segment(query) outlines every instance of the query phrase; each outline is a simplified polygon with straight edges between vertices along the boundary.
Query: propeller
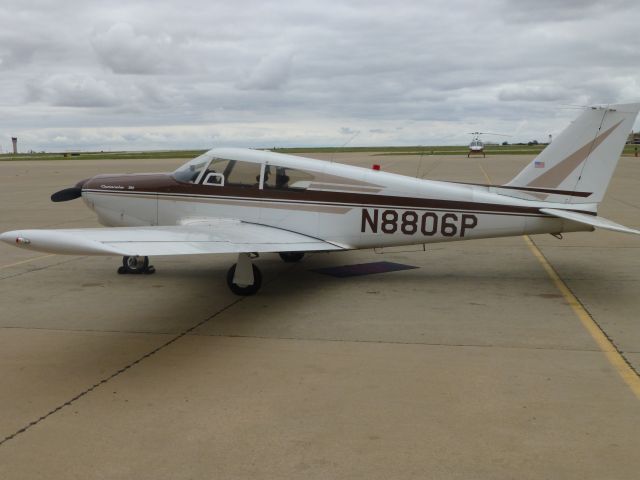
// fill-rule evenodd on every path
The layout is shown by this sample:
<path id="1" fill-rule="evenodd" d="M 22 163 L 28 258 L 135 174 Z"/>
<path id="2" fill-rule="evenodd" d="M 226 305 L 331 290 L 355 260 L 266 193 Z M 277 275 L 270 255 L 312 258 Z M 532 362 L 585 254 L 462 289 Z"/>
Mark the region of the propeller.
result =
<path id="1" fill-rule="evenodd" d="M 79 182 L 73 187 L 67 188 L 56 192 L 51 195 L 51 202 L 62 202 L 72 200 L 81 197 L 82 193 L 82 186 L 90 179 L 84 179 Z"/>
<path id="2" fill-rule="evenodd" d="M 58 191 L 51 195 L 51 202 L 62 202 L 72 200 L 81 197 L 82 187 L 71 187 Z"/>

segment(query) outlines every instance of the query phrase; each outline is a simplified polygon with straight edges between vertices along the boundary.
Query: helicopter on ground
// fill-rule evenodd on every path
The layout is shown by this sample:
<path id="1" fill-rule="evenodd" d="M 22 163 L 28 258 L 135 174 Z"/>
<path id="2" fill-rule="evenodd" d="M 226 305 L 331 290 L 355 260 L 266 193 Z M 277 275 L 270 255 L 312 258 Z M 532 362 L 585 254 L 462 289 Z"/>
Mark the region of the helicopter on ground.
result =
<path id="1" fill-rule="evenodd" d="M 473 154 L 482 154 L 483 158 L 487 157 L 486 156 L 484 150 L 484 143 L 480 139 L 480 135 L 487 135 L 509 137 L 508 135 L 486 132 L 479 132 L 469 132 L 470 135 L 474 135 L 473 139 L 469 145 L 469 151 L 467 157 L 469 158 Z"/>

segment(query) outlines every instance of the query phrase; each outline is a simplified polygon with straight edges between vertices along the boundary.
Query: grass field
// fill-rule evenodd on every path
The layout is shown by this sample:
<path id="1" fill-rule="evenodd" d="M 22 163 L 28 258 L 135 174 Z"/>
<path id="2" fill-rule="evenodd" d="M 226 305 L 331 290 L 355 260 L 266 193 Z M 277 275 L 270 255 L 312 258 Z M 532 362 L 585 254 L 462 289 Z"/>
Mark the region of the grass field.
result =
<path id="1" fill-rule="evenodd" d="M 205 150 L 174 150 L 170 151 L 141 151 L 99 152 L 47 153 L 0 154 L 0 161 L 49 160 L 66 160 L 75 161 L 96 159 L 94 160 L 125 159 L 132 160 L 143 159 L 180 158 L 189 159 L 200 155 Z M 304 154 L 342 152 L 369 152 L 376 155 L 466 155 L 469 150 L 466 146 L 390 146 L 385 147 L 299 147 L 274 149 L 273 151 L 290 154 Z M 489 145 L 484 147 L 486 155 L 496 155 L 507 154 L 514 155 L 523 154 L 527 155 L 536 154 L 543 150 L 545 145 Z M 640 150 L 640 145 L 625 145 L 623 155 L 632 156 Z"/>

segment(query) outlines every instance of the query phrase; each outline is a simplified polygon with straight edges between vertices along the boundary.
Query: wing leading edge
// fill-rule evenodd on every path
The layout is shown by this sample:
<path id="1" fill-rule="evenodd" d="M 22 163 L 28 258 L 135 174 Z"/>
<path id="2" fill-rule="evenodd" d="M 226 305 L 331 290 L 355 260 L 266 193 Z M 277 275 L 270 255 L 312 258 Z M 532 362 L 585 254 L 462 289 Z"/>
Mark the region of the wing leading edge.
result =
<path id="1" fill-rule="evenodd" d="M 128 227 L 40 230 L 16 230 L 0 234 L 0 240 L 28 249 L 59 254 L 143 256 L 265 252 L 320 251 L 341 250 L 349 247 L 331 243 L 301 234 L 267 226 L 236 221 L 222 221 L 218 223 L 201 223 L 173 226 Z"/>

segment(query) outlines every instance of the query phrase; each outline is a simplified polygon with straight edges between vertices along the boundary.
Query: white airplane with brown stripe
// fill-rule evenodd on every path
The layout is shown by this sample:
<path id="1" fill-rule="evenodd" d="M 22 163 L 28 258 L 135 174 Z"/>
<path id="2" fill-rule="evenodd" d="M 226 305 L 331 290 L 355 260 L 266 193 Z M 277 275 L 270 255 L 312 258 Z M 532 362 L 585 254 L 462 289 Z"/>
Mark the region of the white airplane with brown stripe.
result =
<path id="1" fill-rule="evenodd" d="M 534 234 L 586 231 L 600 228 L 636 234 L 640 232 L 597 216 L 598 205 L 602 200 L 629 133 L 640 108 L 640 103 L 588 108 L 510 182 L 504 185 L 470 184 L 419 179 L 375 170 L 265 151 L 220 148 L 211 150 L 169 173 L 124 175 L 98 175 L 52 195 L 54 203 L 81 197 L 106 228 L 37 230 L 16 230 L 0 234 L 0 240 L 28 249 L 61 254 L 116 255 L 124 257 L 119 273 L 151 273 L 148 256 L 238 253 L 238 259 L 226 275 L 229 287 L 240 296 L 256 293 L 261 283 L 261 272 L 251 261 L 261 253 L 276 252 L 286 261 L 299 261 L 305 252 L 359 249 Z"/>

